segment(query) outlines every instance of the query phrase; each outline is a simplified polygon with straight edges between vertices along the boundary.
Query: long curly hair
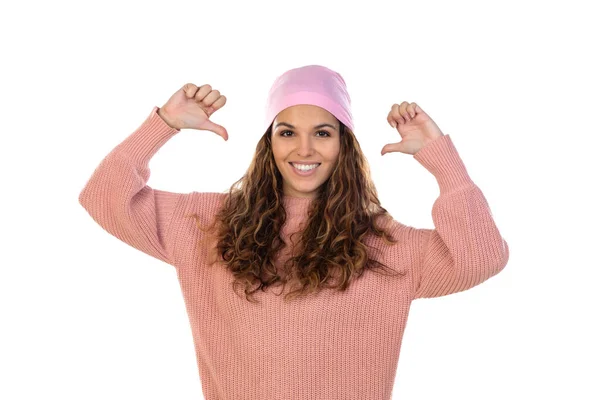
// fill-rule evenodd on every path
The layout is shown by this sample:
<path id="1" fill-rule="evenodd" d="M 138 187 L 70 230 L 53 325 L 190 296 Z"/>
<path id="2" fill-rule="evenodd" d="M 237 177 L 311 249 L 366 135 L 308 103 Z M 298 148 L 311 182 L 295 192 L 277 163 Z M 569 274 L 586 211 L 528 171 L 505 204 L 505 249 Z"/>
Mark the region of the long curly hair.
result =
<path id="1" fill-rule="evenodd" d="M 289 283 L 296 288 L 285 295 L 284 301 L 327 288 L 345 291 L 353 280 L 361 276 L 366 269 L 389 271 L 394 276 L 393 270 L 370 256 L 368 247 L 362 240 L 368 233 L 383 237 L 384 242 L 390 245 L 397 242 L 390 233 L 379 227 L 376 222 L 393 217 L 380 204 L 375 187 L 371 179 L 369 165 L 352 131 L 338 120 L 340 128 L 340 150 L 339 157 L 330 177 L 320 186 L 316 199 L 312 201 L 308 211 L 308 218 L 298 243 L 292 242 L 293 251 L 283 265 L 283 276 L 278 273 L 275 263 L 277 254 L 287 245 L 279 234 L 287 218 L 283 202 L 283 180 L 274 160 L 271 144 L 272 127 L 268 128 L 257 144 L 254 156 L 245 174 L 231 186 L 221 208 L 208 228 L 200 226 L 198 214 L 192 214 L 202 232 L 212 232 L 214 241 L 211 265 L 217 262 L 226 266 L 234 274 L 233 289 L 243 286 L 247 301 L 256 302 L 252 295 L 259 290 L 265 291 L 269 286 Z"/>

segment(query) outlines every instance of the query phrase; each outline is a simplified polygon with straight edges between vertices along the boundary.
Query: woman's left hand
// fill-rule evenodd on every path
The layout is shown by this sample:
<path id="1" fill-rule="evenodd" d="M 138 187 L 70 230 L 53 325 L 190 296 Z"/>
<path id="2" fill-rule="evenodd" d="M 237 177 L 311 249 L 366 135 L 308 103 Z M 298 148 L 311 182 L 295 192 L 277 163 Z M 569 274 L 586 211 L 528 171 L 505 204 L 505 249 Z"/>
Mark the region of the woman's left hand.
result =
<path id="1" fill-rule="evenodd" d="M 394 104 L 387 118 L 389 124 L 397 130 L 401 137 L 401 142 L 387 144 L 382 148 L 381 155 L 390 152 L 400 152 L 413 155 L 429 143 L 444 135 L 434 121 L 415 103 L 409 103 L 405 101 L 400 104 Z"/>

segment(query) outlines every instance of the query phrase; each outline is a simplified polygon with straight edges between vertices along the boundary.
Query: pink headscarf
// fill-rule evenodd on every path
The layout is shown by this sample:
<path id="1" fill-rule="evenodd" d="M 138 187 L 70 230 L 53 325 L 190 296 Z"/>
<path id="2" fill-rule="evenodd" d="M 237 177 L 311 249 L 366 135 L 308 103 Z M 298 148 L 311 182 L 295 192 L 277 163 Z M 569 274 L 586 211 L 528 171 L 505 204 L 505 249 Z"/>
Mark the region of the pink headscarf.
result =
<path id="1" fill-rule="evenodd" d="M 350 129 L 354 130 L 353 120 L 351 110 L 351 101 L 344 80 L 340 74 L 326 67 L 318 65 L 309 65 L 292 69 L 287 71 L 277 78 L 270 89 L 265 109 L 264 132 L 270 127 L 278 113 L 291 106 L 301 104 L 316 105 L 328 111 Z"/>

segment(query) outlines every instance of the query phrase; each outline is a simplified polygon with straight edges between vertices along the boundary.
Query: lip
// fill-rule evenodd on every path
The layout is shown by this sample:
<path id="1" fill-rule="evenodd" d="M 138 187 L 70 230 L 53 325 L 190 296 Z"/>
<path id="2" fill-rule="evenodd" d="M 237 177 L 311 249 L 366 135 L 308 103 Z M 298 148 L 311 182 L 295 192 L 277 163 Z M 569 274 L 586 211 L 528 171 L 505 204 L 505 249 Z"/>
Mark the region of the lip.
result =
<path id="1" fill-rule="evenodd" d="M 301 171 L 297 169 L 293 166 L 291 162 L 289 163 L 288 163 L 290 167 L 294 172 L 296 174 L 300 176 L 305 177 L 310 176 L 315 174 L 317 169 L 320 167 L 320 162 L 318 166 L 308 171 Z M 315 162 L 309 163 L 301 162 L 296 163 L 299 164 L 308 165 L 315 164 Z"/>

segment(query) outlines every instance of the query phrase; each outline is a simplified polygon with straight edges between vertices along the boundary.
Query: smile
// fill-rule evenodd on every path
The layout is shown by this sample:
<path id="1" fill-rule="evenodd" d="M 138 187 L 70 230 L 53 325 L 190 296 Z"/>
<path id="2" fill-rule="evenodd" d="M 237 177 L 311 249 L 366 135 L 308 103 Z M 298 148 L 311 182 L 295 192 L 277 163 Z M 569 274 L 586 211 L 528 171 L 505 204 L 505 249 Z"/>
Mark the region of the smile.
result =
<path id="1" fill-rule="evenodd" d="M 317 169 L 320 165 L 320 163 L 317 163 L 308 165 L 289 163 L 292 167 L 295 173 L 301 176 L 308 176 L 314 174 Z"/>

